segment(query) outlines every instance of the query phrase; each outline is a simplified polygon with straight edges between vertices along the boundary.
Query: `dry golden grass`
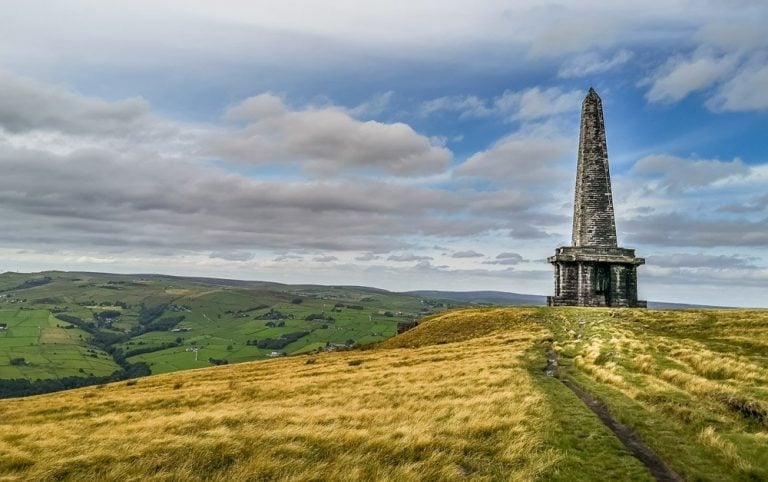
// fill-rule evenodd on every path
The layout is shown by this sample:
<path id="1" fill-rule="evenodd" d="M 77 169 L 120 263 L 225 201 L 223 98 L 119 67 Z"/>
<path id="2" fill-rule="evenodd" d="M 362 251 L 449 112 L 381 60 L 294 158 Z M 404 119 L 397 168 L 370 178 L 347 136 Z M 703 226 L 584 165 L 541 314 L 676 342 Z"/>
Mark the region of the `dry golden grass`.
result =
<path id="1" fill-rule="evenodd" d="M 430 344 L 431 330 L 402 337 L 400 341 L 419 348 L 340 353 L 244 364 L 141 379 L 134 385 L 121 383 L 49 395 L 0 402 L 0 476 L 5 480 L 117 479 L 124 480 L 418 480 L 442 480 L 462 478 L 532 480 L 558 460 L 558 453 L 545 445 L 541 434 L 544 421 L 551 415 L 542 395 L 534 386 L 521 356 L 543 329 L 523 320 L 501 332 L 491 322 L 477 332 L 478 336 L 459 343 L 450 334 L 442 335 L 443 346 Z"/>

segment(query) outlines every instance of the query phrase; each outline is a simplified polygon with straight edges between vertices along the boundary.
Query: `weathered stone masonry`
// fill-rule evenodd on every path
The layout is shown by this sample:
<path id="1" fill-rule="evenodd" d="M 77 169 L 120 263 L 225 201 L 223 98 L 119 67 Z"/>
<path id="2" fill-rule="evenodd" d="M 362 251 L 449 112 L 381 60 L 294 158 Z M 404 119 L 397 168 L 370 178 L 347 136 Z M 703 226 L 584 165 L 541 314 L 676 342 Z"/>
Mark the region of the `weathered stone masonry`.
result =
<path id="1" fill-rule="evenodd" d="M 637 299 L 637 278 L 636 269 L 646 261 L 642 258 L 635 257 L 634 250 L 618 247 L 617 240 L 601 98 L 591 88 L 582 105 L 582 110 L 573 221 L 572 246 L 558 248 L 554 256 L 547 259 L 555 267 L 555 295 L 548 297 L 548 306 L 609 306 L 646 307 L 646 302 Z"/>

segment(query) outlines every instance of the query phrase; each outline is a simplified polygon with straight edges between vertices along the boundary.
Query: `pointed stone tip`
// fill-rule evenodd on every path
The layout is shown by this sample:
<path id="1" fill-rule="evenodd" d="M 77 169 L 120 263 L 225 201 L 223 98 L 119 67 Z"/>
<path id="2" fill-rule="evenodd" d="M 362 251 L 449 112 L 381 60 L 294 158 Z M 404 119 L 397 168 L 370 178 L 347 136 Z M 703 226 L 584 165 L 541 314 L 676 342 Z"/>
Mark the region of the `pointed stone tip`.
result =
<path id="1" fill-rule="evenodd" d="M 600 99 L 599 95 L 597 93 L 592 86 L 591 88 L 590 86 L 587 96 L 585 97 L 585 101 L 589 99 L 595 100 L 599 101 Z"/>

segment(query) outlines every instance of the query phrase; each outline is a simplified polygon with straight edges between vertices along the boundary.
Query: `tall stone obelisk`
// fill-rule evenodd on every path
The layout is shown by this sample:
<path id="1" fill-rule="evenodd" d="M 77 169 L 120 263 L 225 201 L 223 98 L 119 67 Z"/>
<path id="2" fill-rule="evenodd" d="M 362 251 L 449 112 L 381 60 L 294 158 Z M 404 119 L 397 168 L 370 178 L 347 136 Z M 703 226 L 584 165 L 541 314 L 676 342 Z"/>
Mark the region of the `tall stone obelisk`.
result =
<path id="1" fill-rule="evenodd" d="M 644 264 L 645 260 L 634 256 L 634 250 L 618 247 L 617 241 L 603 113 L 601 99 L 591 87 L 582 105 L 582 107 L 574 208 L 572 246 L 558 248 L 554 256 L 547 259 L 555 267 L 555 295 L 548 297 L 548 306 L 609 306 L 646 307 L 646 302 L 637 299 L 637 266 Z"/>

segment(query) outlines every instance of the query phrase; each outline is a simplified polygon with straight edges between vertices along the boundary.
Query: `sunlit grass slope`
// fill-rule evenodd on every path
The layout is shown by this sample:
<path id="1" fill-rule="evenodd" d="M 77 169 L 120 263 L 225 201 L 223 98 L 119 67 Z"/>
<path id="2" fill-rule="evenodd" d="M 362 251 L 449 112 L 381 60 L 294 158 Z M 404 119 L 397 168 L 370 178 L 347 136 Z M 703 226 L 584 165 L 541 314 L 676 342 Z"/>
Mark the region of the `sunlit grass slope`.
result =
<path id="1" fill-rule="evenodd" d="M 605 402 L 615 417 L 635 429 L 649 445 L 682 475 L 691 480 L 768 480 L 768 310 L 699 310 L 679 311 L 564 309 L 551 311 L 545 320 L 555 339 L 554 348 L 559 354 L 567 376 Z"/>
<path id="2" fill-rule="evenodd" d="M 765 407 L 765 354 L 749 342 L 751 331 L 768 328 L 766 312 L 743 317 L 751 322 L 732 330 L 720 321 L 735 312 L 717 312 L 709 322 L 684 313 L 688 331 L 697 331 L 704 322 L 719 334 L 713 343 L 688 339 L 666 312 L 523 308 L 455 311 L 431 318 L 412 331 L 366 350 L 295 357 L 175 373 L 42 396 L 0 401 L 0 480 L 631 480 L 651 480 L 647 471 L 561 382 L 545 375 L 546 349 L 552 345 L 567 366 L 564 374 L 603 399 L 616 416 L 630 425 L 681 474 L 696 480 L 758 479 L 765 475 L 766 419 L 744 413 L 733 400 L 749 401 L 758 411 Z M 704 367 L 710 355 L 701 348 L 725 355 L 731 371 L 717 372 L 712 383 L 732 398 L 702 393 L 702 388 L 677 373 L 708 380 Z M 660 394 L 670 392 L 681 401 L 668 404 Z M 700 470 L 694 466 L 699 459 L 708 463 Z M 668 448 L 676 442 L 681 456 Z M 725 353 L 738 345 L 744 352 Z M 701 417 L 685 416 L 683 408 Z"/>

